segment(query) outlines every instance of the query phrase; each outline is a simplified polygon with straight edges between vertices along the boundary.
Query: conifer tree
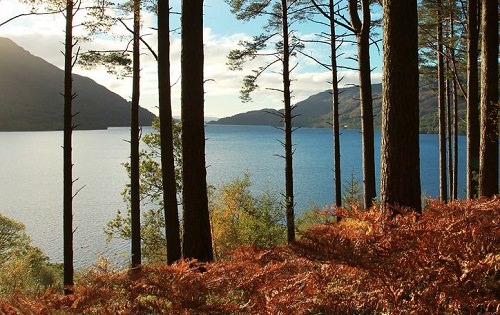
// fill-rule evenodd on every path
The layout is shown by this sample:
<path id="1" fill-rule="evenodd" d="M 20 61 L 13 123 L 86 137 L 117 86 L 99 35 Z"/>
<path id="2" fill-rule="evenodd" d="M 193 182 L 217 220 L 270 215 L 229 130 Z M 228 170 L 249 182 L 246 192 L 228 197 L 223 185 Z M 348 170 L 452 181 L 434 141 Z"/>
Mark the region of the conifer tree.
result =
<path id="1" fill-rule="evenodd" d="M 74 62 L 73 49 L 74 45 L 73 38 L 73 26 L 74 4 L 72 0 L 66 1 L 66 9 L 65 16 L 66 22 L 65 33 L 65 48 L 64 55 L 65 59 L 64 74 L 64 110 L 63 163 L 63 221 L 64 265 L 64 290 L 65 294 L 71 294 L 73 291 L 74 270 L 73 263 L 73 177 L 72 169 L 73 165 L 72 158 L 72 132 L 74 127 L 73 123 L 72 102 L 74 98 L 72 73 Z"/>
<path id="2" fill-rule="evenodd" d="M 419 152 L 419 105 L 418 94 L 419 88 L 417 18 L 417 1 L 383 0 L 383 7 L 383 73 L 382 84 L 383 88 L 382 111 L 382 138 L 381 161 L 381 208 L 386 211 L 397 211 L 397 207 L 407 207 L 419 212 L 421 211 L 420 165 Z"/>
<path id="3" fill-rule="evenodd" d="M 481 25 L 482 31 L 481 60 L 481 100 L 480 104 L 481 122 L 480 155 L 480 172 L 479 180 L 480 196 L 485 196 L 490 197 L 498 194 L 499 184 L 498 178 L 499 166 L 498 130 L 499 124 L 499 99 L 498 74 L 498 0 L 483 0 L 481 15 L 482 21 Z"/>
<path id="4" fill-rule="evenodd" d="M 363 189 L 363 199 L 365 208 L 370 208 L 376 196 L 374 150 L 373 104 L 372 97 L 371 77 L 370 56 L 369 50 L 370 46 L 370 31 L 371 25 L 370 0 L 361 0 L 362 22 L 358 13 L 358 0 L 349 0 L 348 4 L 351 21 L 351 25 L 354 31 L 356 38 L 358 50 L 359 80 L 359 84 L 361 108 L 362 149 Z"/>
<path id="5" fill-rule="evenodd" d="M 273 59 L 257 70 L 253 70 L 253 74 L 245 77 L 241 95 L 242 101 L 251 101 L 250 94 L 259 86 L 255 83 L 262 74 L 276 64 L 281 64 L 281 71 L 283 85 L 282 89 L 275 89 L 283 94 L 284 111 L 281 115 L 285 140 L 281 142 L 285 149 L 284 160 L 285 158 L 285 196 L 287 227 L 287 240 L 292 243 L 295 239 L 295 226 L 293 176 L 293 169 L 292 118 L 293 120 L 290 84 L 291 82 L 290 75 L 293 68 L 290 59 L 302 45 L 294 35 L 294 32 L 289 28 L 292 21 L 301 20 L 301 10 L 297 8 L 299 1 L 276 0 L 276 1 L 227 0 L 237 18 L 244 21 L 264 16 L 269 16 L 268 24 L 263 28 L 268 31 L 275 31 L 275 33 L 267 32 L 254 37 L 252 41 L 242 42 L 243 50 L 236 49 L 230 52 L 228 64 L 231 70 L 242 70 L 242 66 L 245 61 L 257 58 L 261 50 L 272 44 L 276 45 L 274 53 L 266 53 L 268 58 L 270 54 Z M 276 41 L 274 37 L 281 37 Z"/>
<path id="6" fill-rule="evenodd" d="M 467 119 L 467 185 L 467 198 L 471 199 L 477 196 L 478 192 L 479 160 L 479 111 L 478 107 L 479 97 L 478 74 L 478 54 L 479 22 L 478 24 L 479 9 L 478 0 L 469 0 L 467 10 Z"/>
<path id="7" fill-rule="evenodd" d="M 336 24 L 339 24 L 348 29 L 350 29 L 349 25 L 339 22 L 335 17 L 336 12 L 334 0 L 328 0 L 327 11 L 319 1 L 311 0 L 316 10 L 328 20 L 329 31 L 328 38 L 325 42 L 330 46 L 330 64 L 326 65 L 314 58 L 312 58 L 332 72 L 331 82 L 332 86 L 332 118 L 333 140 L 333 148 L 334 184 L 334 188 L 335 204 L 338 208 L 342 206 L 342 190 L 341 171 L 340 148 L 339 113 L 339 84 L 337 60 L 338 50 Z"/>
<path id="8" fill-rule="evenodd" d="M 138 115 L 139 111 L 140 87 L 140 26 L 141 4 L 140 0 L 133 0 L 133 57 L 132 61 L 133 65 L 132 99 L 131 106 L 131 137 L 130 141 L 131 147 L 131 160 L 130 164 L 131 170 L 131 185 L 130 189 L 131 195 L 131 265 L 133 269 L 141 265 L 141 250 L 140 219 L 141 215 L 140 210 L 140 191 L 139 150 L 139 119 Z"/>
<path id="9" fill-rule="evenodd" d="M 170 11 L 169 4 L 169 0 L 159 0 L 158 5 L 158 74 L 159 96 L 161 156 L 162 180 L 163 199 L 165 226 L 165 233 L 167 244 L 167 261 L 169 264 L 181 259 L 180 229 L 179 224 L 177 201 L 177 193 L 175 172 L 172 117 L 171 100 L 170 63 L 169 17 Z"/>
<path id="10" fill-rule="evenodd" d="M 183 209 L 184 213 L 183 254 L 185 258 L 193 258 L 202 261 L 213 261 L 213 253 L 209 215 L 206 177 L 205 154 L 204 111 L 204 80 L 203 73 L 204 63 L 203 40 L 203 0 L 182 0 L 182 7 L 181 23 L 182 31 L 181 70 L 181 103 L 182 125 L 182 146 L 183 166 L 182 170 L 183 186 Z"/>

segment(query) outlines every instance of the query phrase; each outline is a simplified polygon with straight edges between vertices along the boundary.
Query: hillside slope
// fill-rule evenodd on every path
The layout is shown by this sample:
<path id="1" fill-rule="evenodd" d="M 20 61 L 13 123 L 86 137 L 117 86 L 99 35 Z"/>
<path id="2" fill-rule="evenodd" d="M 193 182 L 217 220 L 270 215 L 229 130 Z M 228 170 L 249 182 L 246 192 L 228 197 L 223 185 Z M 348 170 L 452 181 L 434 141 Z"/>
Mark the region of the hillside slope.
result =
<path id="1" fill-rule="evenodd" d="M 63 126 L 63 98 L 60 94 L 63 90 L 64 71 L 38 57 L 32 55 L 9 39 L 0 37 L 0 131 L 22 131 L 61 130 Z M 75 116 L 74 120 L 79 129 L 104 129 L 109 127 L 130 126 L 130 104 L 122 97 L 90 79 L 79 75 L 74 75 L 74 91 L 77 95 L 74 101 L 73 112 L 79 114 Z M 140 108 L 140 125 L 151 125 L 154 115 L 146 109 Z"/>
<path id="2" fill-rule="evenodd" d="M 293 119 L 293 125 L 299 127 L 330 127 L 332 120 L 332 97 L 330 91 L 323 91 L 297 103 L 292 113 L 297 116 Z M 339 103 L 339 123 L 342 128 L 360 129 L 360 125 L 359 87 L 348 87 L 340 90 Z M 419 91 L 420 97 L 420 131 L 423 133 L 437 133 L 438 129 L 437 121 L 437 99 L 436 92 L 428 86 L 421 86 Z M 263 109 L 235 115 L 230 117 L 222 118 L 215 122 L 210 122 L 217 124 L 240 125 L 240 124 L 251 125 L 269 125 L 276 126 L 281 125 L 280 118 L 276 114 L 280 111 L 273 109 Z M 381 124 L 381 100 L 382 84 L 372 84 L 374 113 L 374 122 L 375 128 L 379 129 Z M 461 98 L 459 104 L 459 120 L 461 122 L 459 127 L 463 133 L 465 129 L 463 122 L 465 120 L 465 101 Z"/>

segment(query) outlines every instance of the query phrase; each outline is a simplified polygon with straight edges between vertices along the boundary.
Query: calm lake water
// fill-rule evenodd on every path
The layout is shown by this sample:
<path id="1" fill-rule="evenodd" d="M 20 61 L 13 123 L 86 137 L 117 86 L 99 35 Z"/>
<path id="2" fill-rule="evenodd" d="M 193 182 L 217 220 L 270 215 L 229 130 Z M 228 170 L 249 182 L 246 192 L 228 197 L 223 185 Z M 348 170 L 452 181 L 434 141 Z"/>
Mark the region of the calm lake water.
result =
<path id="1" fill-rule="evenodd" d="M 0 142 L 4 148 L 0 153 L 0 212 L 24 223 L 35 245 L 39 247 L 55 262 L 62 262 L 62 132 L 0 132 Z M 107 222 L 114 217 L 118 209 L 126 209 L 120 194 L 128 180 L 124 167 L 120 165 L 128 160 L 129 146 L 125 140 L 129 137 L 129 128 L 113 128 L 108 130 L 88 131 L 75 131 L 74 136 L 74 177 L 78 178 L 74 189 L 83 188 L 74 199 L 75 253 L 75 263 L 77 267 L 91 266 L 101 254 L 118 262 L 126 262 L 128 258 L 129 244 L 123 241 L 114 241 L 107 246 L 103 229 Z M 208 182 L 216 186 L 242 175 L 246 170 L 250 173 L 253 184 L 252 191 L 258 193 L 269 190 L 280 194 L 284 189 L 284 160 L 278 156 L 284 151 L 277 139 L 283 139 L 282 132 L 276 128 L 264 126 L 231 126 L 207 125 L 206 130 L 206 153 Z M 294 157 L 294 181 L 297 212 L 315 205 L 320 207 L 333 203 L 332 130 L 303 128 L 296 131 L 293 139 L 296 151 Z M 438 195 L 438 135 L 420 135 L 422 193 L 434 197 Z M 361 135 L 359 130 L 341 130 L 341 161 L 343 182 L 347 183 L 353 175 L 361 181 Z M 465 137 L 459 137 L 459 193 L 463 198 L 465 189 Z M 375 134 L 377 178 L 379 169 L 380 133 Z"/>

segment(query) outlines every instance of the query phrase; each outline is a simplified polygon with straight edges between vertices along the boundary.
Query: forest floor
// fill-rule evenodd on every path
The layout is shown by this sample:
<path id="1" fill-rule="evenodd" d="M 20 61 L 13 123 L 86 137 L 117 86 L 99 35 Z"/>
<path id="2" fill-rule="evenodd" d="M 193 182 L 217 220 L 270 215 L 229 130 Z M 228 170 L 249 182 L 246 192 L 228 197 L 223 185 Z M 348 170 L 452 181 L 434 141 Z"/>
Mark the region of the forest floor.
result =
<path id="1" fill-rule="evenodd" d="M 64 296 L 60 290 L 53 289 L 36 296 L 17 294 L 0 300 L 0 313 L 11 314 L 331 314 L 500 314 L 500 197 L 486 200 L 458 201 L 445 205 L 436 201 L 430 202 L 422 215 L 410 213 L 389 217 L 377 211 L 338 210 L 342 220 L 338 223 L 314 226 L 292 245 L 265 249 L 245 247 L 237 249 L 229 259 L 214 263 L 201 263 L 194 261 L 182 261 L 172 266 L 160 265 L 144 265 L 139 270 L 110 271 L 105 264 L 92 269 L 76 282 L 73 295 Z"/>

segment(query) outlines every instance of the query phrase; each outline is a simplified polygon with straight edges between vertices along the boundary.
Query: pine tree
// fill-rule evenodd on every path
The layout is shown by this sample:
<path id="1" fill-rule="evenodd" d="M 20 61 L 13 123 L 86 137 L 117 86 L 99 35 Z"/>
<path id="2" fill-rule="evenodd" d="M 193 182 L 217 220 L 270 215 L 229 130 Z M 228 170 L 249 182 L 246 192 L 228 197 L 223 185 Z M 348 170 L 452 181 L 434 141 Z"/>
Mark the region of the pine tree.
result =
<path id="1" fill-rule="evenodd" d="M 131 149 L 131 160 L 130 164 L 131 170 L 131 186 L 130 190 L 131 194 L 131 229 L 132 233 L 131 246 L 131 267 L 134 268 L 141 266 L 141 250 L 140 219 L 141 215 L 140 210 L 140 198 L 139 143 L 139 119 L 138 115 L 139 111 L 140 85 L 140 26 L 141 4 L 140 0 L 133 0 L 133 80 L 131 110 L 131 137 L 130 141 Z"/>
<path id="2" fill-rule="evenodd" d="M 271 44 L 274 37 L 279 35 L 282 39 L 274 43 L 276 51 L 272 54 L 273 60 L 258 69 L 254 70 L 254 74 L 245 77 L 242 92 L 242 98 L 245 102 L 250 100 L 250 94 L 258 87 L 256 81 L 265 71 L 275 64 L 281 63 L 281 70 L 283 86 L 279 91 L 283 93 L 284 110 L 281 116 L 284 125 L 282 129 L 286 138 L 282 143 L 285 149 L 285 196 L 288 242 L 293 242 L 295 237 L 294 191 L 293 186 L 293 170 L 292 117 L 292 110 L 290 84 L 290 75 L 291 71 L 290 58 L 302 45 L 293 35 L 293 31 L 288 28 L 293 21 L 300 20 L 301 16 L 300 10 L 294 10 L 298 2 L 285 0 L 275 1 L 227 0 L 233 12 L 239 20 L 248 20 L 262 16 L 270 16 L 266 30 L 276 30 L 276 33 L 265 33 L 254 37 L 252 42 L 242 42 L 244 49 L 231 51 L 228 57 L 230 69 L 235 70 L 242 70 L 242 64 L 247 60 L 252 60 L 259 56 L 259 51 Z"/>
<path id="3" fill-rule="evenodd" d="M 167 244 L 167 263 L 171 264 L 181 258 L 180 230 L 179 223 L 177 201 L 177 194 L 175 172 L 172 117 L 171 100 L 170 63 L 170 42 L 169 21 L 170 9 L 168 0 L 159 0 L 158 5 L 158 72 L 160 125 L 161 157 L 163 199 L 165 224 L 165 233 Z"/>
<path id="4" fill-rule="evenodd" d="M 374 150 L 373 104 L 372 96 L 371 77 L 370 55 L 369 51 L 370 45 L 370 33 L 371 23 L 370 0 L 361 0 L 361 6 L 363 21 L 360 20 L 358 12 L 358 0 L 349 0 L 349 12 L 351 19 L 351 24 L 356 36 L 358 51 L 359 79 L 359 85 L 361 105 L 362 152 L 363 170 L 363 199 L 365 208 L 370 208 L 376 196 Z"/>
<path id="5" fill-rule="evenodd" d="M 72 203 L 73 199 L 73 180 L 72 169 L 73 165 L 72 158 L 72 139 L 73 123 L 72 102 L 75 96 L 73 93 L 73 84 L 72 71 L 74 63 L 73 58 L 73 26 L 74 4 L 72 0 L 66 2 L 66 10 L 65 17 L 66 21 L 65 48 L 64 57 L 65 55 L 64 78 L 64 111 L 63 168 L 63 215 L 64 271 L 64 288 L 65 294 L 71 294 L 73 291 L 74 270 L 73 263 L 73 209 Z"/>
<path id="6" fill-rule="evenodd" d="M 193 258 L 202 261 L 213 261 L 213 255 L 211 233 L 209 217 L 206 175 L 205 156 L 204 111 L 204 82 L 203 73 L 204 63 L 203 40 L 203 0 L 182 0 L 182 7 L 181 23 L 182 31 L 181 70 L 181 109 L 182 119 L 183 191 L 184 228 L 183 241 L 183 254 L 185 258 Z"/>
<path id="7" fill-rule="evenodd" d="M 382 136 L 381 163 L 381 205 L 383 210 L 388 211 L 396 210 L 397 207 L 408 207 L 416 211 L 421 211 L 421 202 L 419 144 L 419 108 L 418 93 L 419 87 L 417 21 L 417 1 L 383 0 L 383 27 L 383 66 Z"/>
<path id="8" fill-rule="evenodd" d="M 485 196 L 490 197 L 498 194 L 499 151 L 498 146 L 499 109 L 498 84 L 498 0 L 484 0 L 482 3 L 482 10 L 481 14 L 482 22 L 481 71 L 481 101 L 480 105 L 481 119 L 480 160 L 480 172 L 479 180 L 480 196 Z"/>

